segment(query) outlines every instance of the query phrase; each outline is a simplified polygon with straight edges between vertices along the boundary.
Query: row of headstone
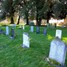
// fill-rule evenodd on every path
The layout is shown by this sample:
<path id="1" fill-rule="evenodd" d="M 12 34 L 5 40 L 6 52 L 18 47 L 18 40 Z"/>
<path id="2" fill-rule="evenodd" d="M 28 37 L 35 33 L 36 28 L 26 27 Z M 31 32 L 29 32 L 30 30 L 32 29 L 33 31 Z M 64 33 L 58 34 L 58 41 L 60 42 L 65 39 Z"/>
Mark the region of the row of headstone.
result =
<path id="1" fill-rule="evenodd" d="M 40 33 L 40 28 L 41 27 L 37 26 L 36 31 L 37 35 L 38 34 Z M 34 26 L 30 26 L 30 32 L 34 32 Z"/>
<path id="2" fill-rule="evenodd" d="M 56 30 L 56 38 L 55 39 L 51 41 L 50 47 L 49 58 L 54 60 L 61 64 L 61 67 L 65 67 L 65 63 L 66 53 L 66 46 L 64 42 L 62 40 L 61 42 L 62 32 L 61 30 Z"/>
<path id="3" fill-rule="evenodd" d="M 36 33 L 39 34 L 40 32 L 40 27 L 38 25 L 36 28 Z M 34 32 L 34 26 L 30 26 L 30 32 Z M 47 30 L 48 29 L 44 28 L 43 33 L 45 36 L 47 34 Z"/>
<path id="4" fill-rule="evenodd" d="M 10 39 L 11 37 L 11 39 L 15 37 L 15 35 L 14 28 L 11 28 L 11 32 L 10 32 L 9 31 L 9 27 L 7 25 L 6 28 L 6 35 L 9 35 L 9 33 L 11 34 Z"/>
<path id="5" fill-rule="evenodd" d="M 66 54 L 66 47 L 64 42 L 62 40 L 61 42 L 62 32 L 61 30 L 56 30 L 56 38 L 53 40 L 52 41 L 50 45 L 50 47 L 49 58 L 54 60 L 58 62 L 62 65 L 64 66 L 65 62 Z M 29 36 L 27 32 L 26 34 L 24 31 L 23 36 L 23 42 L 22 47 L 25 48 L 29 48 L 30 46 Z M 11 31 L 12 35 L 11 33 L 11 38 L 14 38 L 15 34 L 14 36 L 14 28 L 12 28 Z M 10 27 L 6 26 L 6 35 L 9 35 L 9 28 Z M 38 26 L 37 29 L 37 33 L 39 33 L 39 30 L 38 32 L 39 28 Z M 46 29 L 44 32 L 45 35 L 46 31 Z"/>

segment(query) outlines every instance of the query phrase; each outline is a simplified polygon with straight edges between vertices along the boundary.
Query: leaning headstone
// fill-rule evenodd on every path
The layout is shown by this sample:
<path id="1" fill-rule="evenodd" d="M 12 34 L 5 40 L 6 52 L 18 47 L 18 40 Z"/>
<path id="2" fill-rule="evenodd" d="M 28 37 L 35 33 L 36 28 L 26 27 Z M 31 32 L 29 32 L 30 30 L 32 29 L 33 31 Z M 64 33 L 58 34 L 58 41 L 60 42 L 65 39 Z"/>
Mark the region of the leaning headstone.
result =
<path id="1" fill-rule="evenodd" d="M 56 34 L 55 37 L 57 37 L 61 39 L 62 35 L 62 30 L 56 30 Z"/>
<path id="2" fill-rule="evenodd" d="M 52 40 L 51 45 L 50 43 L 50 47 L 49 58 L 54 60 L 61 64 L 63 67 L 65 64 L 66 52 L 66 47 L 64 42 L 59 39 L 61 38 L 56 37 L 56 39 Z"/>
<path id="3" fill-rule="evenodd" d="M 11 38 L 10 36 L 11 39 L 15 38 L 15 34 L 14 29 L 13 27 L 11 30 Z"/>
<path id="4" fill-rule="evenodd" d="M 25 48 L 29 48 L 30 46 L 29 37 L 28 33 L 25 33 L 24 31 L 23 36 L 23 42 L 22 47 Z"/>
<path id="5" fill-rule="evenodd" d="M 9 35 L 9 28 L 10 27 L 6 26 L 6 35 Z"/>
<path id="6" fill-rule="evenodd" d="M 36 31 L 37 34 L 41 33 L 40 32 L 40 28 L 41 27 L 37 26 Z"/>

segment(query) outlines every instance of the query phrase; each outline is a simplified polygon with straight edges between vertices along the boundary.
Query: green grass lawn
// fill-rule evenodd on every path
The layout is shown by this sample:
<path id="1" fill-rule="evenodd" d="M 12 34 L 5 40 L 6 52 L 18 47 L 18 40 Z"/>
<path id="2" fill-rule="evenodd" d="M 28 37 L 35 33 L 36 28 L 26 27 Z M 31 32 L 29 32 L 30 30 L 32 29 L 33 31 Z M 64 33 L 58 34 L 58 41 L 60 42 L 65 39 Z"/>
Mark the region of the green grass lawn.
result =
<path id="1" fill-rule="evenodd" d="M 18 26 L 15 28 L 15 32 L 16 36 L 15 39 L 10 39 L 10 35 L 8 36 L 1 34 L 0 35 L 0 67 L 55 67 L 51 65 L 45 60 L 46 56 L 47 58 L 49 54 L 50 43 L 52 40 L 53 38 L 54 40 L 55 34 L 55 30 L 57 29 L 49 29 L 51 28 L 47 29 L 47 36 L 44 35 L 43 32 L 44 27 L 41 27 L 41 29 L 40 34 L 36 34 L 36 26 L 35 29 L 34 33 L 31 33 L 29 29 L 31 28 L 28 26 L 25 27 L 25 30 L 19 29 Z M 22 40 L 23 42 L 22 37 L 23 32 L 28 32 L 29 33 L 30 41 L 30 48 L 25 48 L 27 49 L 23 48 L 22 47 Z M 67 29 L 65 28 L 57 28 L 60 29 L 63 31 L 62 35 L 62 39 L 67 45 Z M 66 67 L 67 65 L 67 57 L 66 59 Z M 5 27 L 3 27 L 1 28 L 5 30 Z"/>

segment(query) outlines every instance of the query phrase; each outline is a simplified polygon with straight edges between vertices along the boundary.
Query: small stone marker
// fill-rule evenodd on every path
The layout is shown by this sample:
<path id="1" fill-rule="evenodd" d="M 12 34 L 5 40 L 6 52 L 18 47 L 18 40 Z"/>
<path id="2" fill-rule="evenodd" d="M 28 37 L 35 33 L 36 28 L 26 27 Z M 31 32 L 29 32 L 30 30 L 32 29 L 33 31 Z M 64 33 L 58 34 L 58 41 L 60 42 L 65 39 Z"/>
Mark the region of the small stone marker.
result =
<path id="1" fill-rule="evenodd" d="M 34 32 L 34 26 L 30 26 L 30 31 L 33 32 Z"/>
<path id="2" fill-rule="evenodd" d="M 40 32 L 40 28 L 41 27 L 37 26 L 36 31 L 37 34 L 41 33 Z"/>
<path id="3" fill-rule="evenodd" d="M 62 30 L 56 30 L 56 37 L 60 38 L 61 39 L 62 34 Z"/>
<path id="4" fill-rule="evenodd" d="M 10 27 L 6 26 L 6 35 L 9 35 L 9 28 Z"/>
<path id="5" fill-rule="evenodd" d="M 47 33 L 47 31 L 45 27 L 44 29 L 44 32 L 43 32 L 45 36 Z"/>
<path id="6" fill-rule="evenodd" d="M 14 28 L 12 28 L 11 31 L 11 37 L 9 38 L 13 39 L 15 36 Z"/>
<path id="7" fill-rule="evenodd" d="M 50 43 L 50 47 L 49 58 L 54 60 L 61 64 L 63 67 L 65 64 L 66 52 L 66 47 L 63 41 L 60 40 L 60 38 L 56 37 L 56 39 L 52 40 L 51 45 Z"/>
<path id="8" fill-rule="evenodd" d="M 29 38 L 28 33 L 24 32 L 23 35 L 23 43 L 22 47 L 25 48 L 29 48 L 30 46 Z"/>

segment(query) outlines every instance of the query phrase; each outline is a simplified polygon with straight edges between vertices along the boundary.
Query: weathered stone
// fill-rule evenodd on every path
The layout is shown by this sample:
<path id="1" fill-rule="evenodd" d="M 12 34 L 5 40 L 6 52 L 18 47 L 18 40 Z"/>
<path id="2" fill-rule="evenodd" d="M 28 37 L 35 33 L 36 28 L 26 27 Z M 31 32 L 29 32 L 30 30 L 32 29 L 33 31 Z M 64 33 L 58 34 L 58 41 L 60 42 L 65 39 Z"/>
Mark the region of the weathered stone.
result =
<path id="1" fill-rule="evenodd" d="M 29 37 L 28 33 L 25 33 L 24 31 L 23 36 L 23 42 L 22 47 L 25 48 L 29 48 L 30 46 Z"/>
<path id="2" fill-rule="evenodd" d="M 49 58 L 50 58 L 57 61 L 58 62 L 62 65 L 66 64 L 65 63 L 66 53 L 66 46 L 64 42 L 62 41 L 57 37 L 55 38 L 57 39 L 52 40 L 50 47 Z"/>

